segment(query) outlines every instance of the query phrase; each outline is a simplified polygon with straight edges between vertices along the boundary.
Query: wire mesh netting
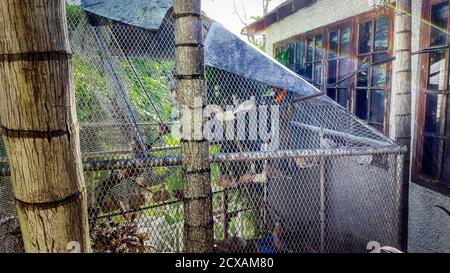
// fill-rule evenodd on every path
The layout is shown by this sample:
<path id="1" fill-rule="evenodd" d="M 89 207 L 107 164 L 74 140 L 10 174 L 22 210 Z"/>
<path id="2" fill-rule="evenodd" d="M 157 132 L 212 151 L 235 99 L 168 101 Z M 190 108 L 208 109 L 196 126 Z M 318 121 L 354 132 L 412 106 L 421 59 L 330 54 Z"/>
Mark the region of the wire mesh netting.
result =
<path id="1" fill-rule="evenodd" d="M 400 189 L 403 149 L 356 118 L 346 110 L 325 98 L 314 98 L 293 103 L 294 95 L 282 86 L 275 86 L 208 65 L 205 74 L 207 103 L 228 111 L 218 111 L 213 107 L 208 119 L 213 197 L 215 247 L 217 252 L 277 253 L 282 252 L 365 252 L 368 241 L 376 241 L 399 248 L 400 234 Z M 158 30 L 149 30 L 108 20 L 69 5 L 68 24 L 73 56 L 73 70 L 85 179 L 87 188 L 92 249 L 97 252 L 183 252 L 183 180 L 181 174 L 179 140 L 170 132 L 177 126 L 178 108 L 175 87 L 175 52 L 172 15 L 170 10 Z M 14 211 L 14 204 L 4 144 L 0 142 L 1 171 L 0 184 L 0 252 L 16 252 L 21 250 L 20 233 Z M 207 36 L 210 21 L 205 19 L 204 29 Z"/>

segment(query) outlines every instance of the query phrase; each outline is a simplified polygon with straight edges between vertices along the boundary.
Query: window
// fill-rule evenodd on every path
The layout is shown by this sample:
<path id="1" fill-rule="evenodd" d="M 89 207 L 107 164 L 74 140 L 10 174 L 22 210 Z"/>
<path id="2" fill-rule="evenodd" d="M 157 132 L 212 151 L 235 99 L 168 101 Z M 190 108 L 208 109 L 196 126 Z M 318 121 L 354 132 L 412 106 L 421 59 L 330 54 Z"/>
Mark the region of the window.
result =
<path id="1" fill-rule="evenodd" d="M 387 79 L 387 63 L 383 63 L 379 65 L 370 67 L 369 69 L 357 75 L 355 94 L 356 99 L 355 110 L 355 114 L 360 118 L 368 122 L 368 124 L 383 132 L 384 127 L 386 98 L 385 90 Z M 358 70 L 370 64 L 382 62 L 390 57 L 388 50 L 388 33 L 389 25 L 387 15 L 379 18 L 358 24 L 358 47 L 356 57 L 358 64 Z"/>
<path id="2" fill-rule="evenodd" d="M 415 181 L 448 194 L 450 193 L 450 104 L 449 94 L 450 92 L 448 71 L 449 65 L 449 49 L 443 49 L 421 56 L 421 63 L 424 68 L 421 73 L 419 87 L 420 88 L 417 137 L 415 160 L 416 164 L 413 175 Z M 431 25 L 423 25 L 421 33 L 422 41 L 421 48 L 444 45 L 450 42 L 448 35 L 449 23 L 449 1 L 424 1 L 423 10 L 423 15 L 427 20 L 431 22 Z"/>
<path id="3" fill-rule="evenodd" d="M 293 71 L 300 74 L 301 70 L 303 66 L 303 47 L 300 43 L 293 41 L 289 41 L 284 45 L 276 48 L 276 60 L 278 61 Z"/>
<path id="4" fill-rule="evenodd" d="M 306 77 L 312 79 L 314 85 L 320 89 L 322 89 L 323 79 L 323 63 L 322 59 L 323 55 L 323 35 L 321 34 L 307 40 L 307 52 L 305 65 L 306 73 Z"/>
<path id="5" fill-rule="evenodd" d="M 392 55 L 393 29 L 393 13 L 382 14 L 374 12 L 370 12 L 320 28 L 275 45 L 277 57 L 281 48 L 286 48 L 289 43 L 295 43 L 293 56 L 294 64 L 286 65 L 291 69 L 311 82 L 322 91 L 341 105 L 347 108 L 368 124 L 385 133 L 388 127 L 386 111 L 389 102 L 388 95 L 390 84 L 391 63 L 385 62 Z M 355 76 L 347 77 L 350 73 L 374 63 L 380 63 Z"/>

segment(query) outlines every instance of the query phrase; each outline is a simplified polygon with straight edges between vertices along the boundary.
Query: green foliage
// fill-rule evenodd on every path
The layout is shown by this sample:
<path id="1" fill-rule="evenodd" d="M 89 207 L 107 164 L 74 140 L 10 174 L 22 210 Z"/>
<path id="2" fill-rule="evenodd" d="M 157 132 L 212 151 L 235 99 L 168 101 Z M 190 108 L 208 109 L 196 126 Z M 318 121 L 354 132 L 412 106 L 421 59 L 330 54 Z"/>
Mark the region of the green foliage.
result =
<path id="1" fill-rule="evenodd" d="M 68 17 L 71 21 L 68 23 L 68 27 L 69 33 L 72 33 L 76 28 L 81 20 L 82 16 L 83 16 L 84 12 L 83 10 L 73 5 L 67 4 L 66 5 L 66 11 L 67 19 Z"/>
<path id="2" fill-rule="evenodd" d="M 163 121 L 168 121 L 172 120 L 171 115 L 173 108 L 172 96 L 170 89 L 171 84 L 169 75 L 172 73 L 175 63 L 171 61 L 150 61 L 134 58 L 131 61 L 138 75 L 139 79 L 136 78 L 132 69 L 126 59 L 122 59 L 121 63 L 127 75 L 131 80 L 131 87 L 132 91 L 129 95 L 131 101 L 134 105 L 139 115 L 146 121 L 153 122 L 158 121 L 158 117 L 149 100 L 149 96 L 154 104 Z M 140 85 L 140 81 L 143 85 L 144 89 L 143 91 Z"/>
<path id="3" fill-rule="evenodd" d="M 95 93 L 107 96 L 108 92 L 105 78 L 98 70 L 91 66 L 90 66 L 88 62 L 78 55 L 73 55 L 73 68 L 74 82 L 75 94 L 77 105 L 77 115 L 80 122 L 87 122 L 92 121 L 94 113 L 93 112 L 93 108 L 100 112 L 100 103 L 95 95 Z"/>

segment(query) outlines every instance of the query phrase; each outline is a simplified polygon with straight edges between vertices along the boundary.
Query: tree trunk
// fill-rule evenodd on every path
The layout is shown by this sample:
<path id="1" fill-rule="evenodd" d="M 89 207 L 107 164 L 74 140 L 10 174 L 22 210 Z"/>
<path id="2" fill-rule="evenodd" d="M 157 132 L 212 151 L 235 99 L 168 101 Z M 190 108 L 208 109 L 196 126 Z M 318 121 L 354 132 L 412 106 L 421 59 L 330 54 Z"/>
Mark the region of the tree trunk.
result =
<path id="1" fill-rule="evenodd" d="M 24 241 L 25 252 L 68 252 L 68 246 L 80 246 L 80 252 L 89 252 L 89 240 L 86 193 L 83 175 L 79 142 L 79 131 L 76 116 L 70 58 L 70 52 L 64 0 L 2 0 L 0 4 L 1 23 L 0 29 L 0 112 L 1 132 L 3 136 L 12 173 L 12 180 L 18 216 Z"/>
<path id="2" fill-rule="evenodd" d="M 411 0 L 397 0 L 396 5 L 395 30 L 394 52 L 396 59 L 394 63 L 394 79 L 392 93 L 392 101 L 393 127 L 391 131 L 391 138 L 395 140 L 400 145 L 408 147 L 408 154 L 404 156 L 404 163 L 403 178 L 401 182 L 401 191 L 403 195 L 403 221 L 402 225 L 404 226 L 402 236 L 404 241 L 406 241 L 407 233 L 406 224 L 407 226 L 407 216 L 408 188 L 410 177 L 410 158 L 411 136 L 411 30 L 412 26 L 411 9 Z"/>
<path id="3" fill-rule="evenodd" d="M 184 218 L 184 243 L 185 251 L 189 253 L 204 253 L 213 252 L 213 241 L 214 243 L 212 208 L 212 194 L 210 177 L 209 144 L 203 137 L 201 111 L 205 102 L 203 99 L 198 106 L 195 100 L 204 96 L 204 58 L 201 19 L 201 0 L 174 0 L 175 31 L 177 86 L 177 95 L 183 109 L 182 114 L 185 121 L 182 125 L 182 141 L 181 145 L 183 177 L 184 181 Z"/>

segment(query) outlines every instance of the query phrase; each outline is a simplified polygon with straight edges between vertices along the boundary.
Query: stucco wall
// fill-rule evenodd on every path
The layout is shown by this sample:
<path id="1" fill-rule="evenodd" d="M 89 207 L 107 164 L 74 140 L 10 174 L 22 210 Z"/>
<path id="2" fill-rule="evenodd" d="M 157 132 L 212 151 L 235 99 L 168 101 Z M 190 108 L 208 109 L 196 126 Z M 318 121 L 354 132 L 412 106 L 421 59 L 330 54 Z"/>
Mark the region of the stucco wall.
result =
<path id="1" fill-rule="evenodd" d="M 450 252 L 450 217 L 440 210 L 435 206 L 443 206 L 450 210 L 450 198 L 444 196 L 438 193 L 412 183 L 410 184 L 409 224 L 409 252 Z M 301 10 L 277 23 L 270 26 L 267 30 L 268 38 L 267 54 L 273 55 L 273 44 L 294 36 L 343 19 L 363 13 L 371 9 L 369 1 L 363 0 L 320 0 L 306 8 Z M 420 48 L 420 34 L 421 12 L 422 0 L 412 0 L 413 7 L 413 28 L 412 47 L 414 52 Z M 419 65 L 419 56 L 413 56 L 412 67 L 412 78 L 413 132 L 415 132 L 416 111 L 418 90 L 418 82 L 419 72 L 422 68 Z M 393 75 L 393 81 L 397 80 Z"/>
<path id="2" fill-rule="evenodd" d="M 314 29 L 322 26 L 360 14 L 370 10 L 371 6 L 368 0 L 318 0 L 315 3 L 276 23 L 268 27 L 267 32 L 267 53 L 271 56 L 273 56 L 273 44 L 294 36 Z"/>

